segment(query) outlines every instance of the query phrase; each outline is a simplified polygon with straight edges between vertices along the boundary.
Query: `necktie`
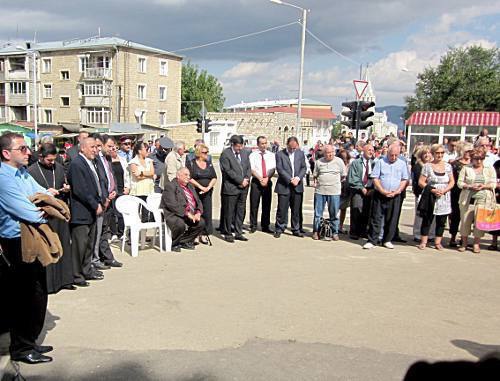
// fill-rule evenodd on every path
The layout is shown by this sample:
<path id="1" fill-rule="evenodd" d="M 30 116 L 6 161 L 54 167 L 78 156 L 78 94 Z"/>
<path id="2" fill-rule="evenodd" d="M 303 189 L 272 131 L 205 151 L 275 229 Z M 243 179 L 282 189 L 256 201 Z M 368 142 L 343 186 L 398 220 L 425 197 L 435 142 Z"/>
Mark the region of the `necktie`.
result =
<path id="1" fill-rule="evenodd" d="M 98 190 L 99 197 L 103 196 L 102 195 L 102 191 L 100 183 L 99 176 L 98 178 L 97 166 L 95 162 L 92 162 L 93 166 L 94 166 L 94 170 L 92 171 L 94 175 Z"/>
<path id="2" fill-rule="evenodd" d="M 368 183 L 369 167 L 369 162 L 367 159 L 365 162 L 365 172 L 363 178 L 363 185 L 366 185 Z"/>
<path id="3" fill-rule="evenodd" d="M 264 153 L 261 153 L 261 159 L 262 173 L 262 177 L 264 178 L 268 177 L 267 174 L 266 165 L 264 157 Z"/>
<path id="4" fill-rule="evenodd" d="M 108 161 L 105 157 L 101 157 L 102 160 L 106 170 L 108 179 L 108 192 L 110 193 L 114 191 L 115 189 L 115 182 L 110 165 Z"/>
<path id="5" fill-rule="evenodd" d="M 240 154 L 237 153 L 235 154 L 237 159 L 241 164 L 241 161 Z"/>

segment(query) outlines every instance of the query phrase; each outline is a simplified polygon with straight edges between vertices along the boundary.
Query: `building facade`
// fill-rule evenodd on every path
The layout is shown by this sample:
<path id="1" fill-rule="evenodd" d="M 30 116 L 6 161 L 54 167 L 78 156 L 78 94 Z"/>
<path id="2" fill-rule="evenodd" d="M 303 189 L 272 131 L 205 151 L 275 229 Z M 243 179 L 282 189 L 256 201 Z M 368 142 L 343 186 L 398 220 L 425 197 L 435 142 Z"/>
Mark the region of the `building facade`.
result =
<path id="1" fill-rule="evenodd" d="M 77 123 L 95 128 L 109 128 L 110 123 L 134 123 L 162 127 L 180 122 L 181 81 L 182 57 L 169 52 L 113 37 L 96 37 L 88 39 L 29 44 L 23 47 L 7 46 L 0 50 L 0 108 L 3 100 L 3 121 L 22 120 L 33 121 L 33 80 L 32 58 L 36 55 L 38 122 L 45 124 Z"/>

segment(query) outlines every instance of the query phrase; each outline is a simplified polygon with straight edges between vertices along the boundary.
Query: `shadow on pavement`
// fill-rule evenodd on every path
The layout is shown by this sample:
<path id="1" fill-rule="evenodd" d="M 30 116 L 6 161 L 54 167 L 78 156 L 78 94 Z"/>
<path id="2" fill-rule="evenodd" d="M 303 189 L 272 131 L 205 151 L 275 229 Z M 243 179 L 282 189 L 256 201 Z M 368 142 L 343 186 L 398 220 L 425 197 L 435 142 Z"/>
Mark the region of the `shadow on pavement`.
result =
<path id="1" fill-rule="evenodd" d="M 455 346 L 464 350 L 468 352 L 472 355 L 479 359 L 485 356 L 489 355 L 494 352 L 500 353 L 500 345 L 494 345 L 482 344 L 475 342 L 467 340 L 463 340 L 457 339 L 450 342 Z"/>
<path id="2" fill-rule="evenodd" d="M 57 324 L 56 323 L 60 318 L 59 316 L 53 315 L 48 309 L 47 311 L 43 329 L 39 336 L 38 341 L 39 343 L 43 343 L 48 332 L 55 328 Z"/>

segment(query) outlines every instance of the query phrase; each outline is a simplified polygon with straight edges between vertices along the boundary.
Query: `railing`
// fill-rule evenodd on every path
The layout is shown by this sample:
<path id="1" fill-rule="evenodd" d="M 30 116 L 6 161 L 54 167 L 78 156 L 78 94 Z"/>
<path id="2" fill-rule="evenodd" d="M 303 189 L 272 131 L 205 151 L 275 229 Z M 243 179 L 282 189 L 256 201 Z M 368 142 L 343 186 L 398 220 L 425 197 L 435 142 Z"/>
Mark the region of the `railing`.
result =
<path id="1" fill-rule="evenodd" d="M 94 95 L 84 95 L 82 101 L 82 105 L 85 106 L 110 107 L 110 100 L 109 96 L 105 96 L 99 95 L 98 96 Z"/>
<path id="2" fill-rule="evenodd" d="M 9 94 L 8 105 L 13 106 L 23 106 L 28 104 L 29 102 L 26 94 Z"/>
<path id="3" fill-rule="evenodd" d="M 109 68 L 86 68 L 84 74 L 84 79 L 111 79 L 112 70 Z"/>

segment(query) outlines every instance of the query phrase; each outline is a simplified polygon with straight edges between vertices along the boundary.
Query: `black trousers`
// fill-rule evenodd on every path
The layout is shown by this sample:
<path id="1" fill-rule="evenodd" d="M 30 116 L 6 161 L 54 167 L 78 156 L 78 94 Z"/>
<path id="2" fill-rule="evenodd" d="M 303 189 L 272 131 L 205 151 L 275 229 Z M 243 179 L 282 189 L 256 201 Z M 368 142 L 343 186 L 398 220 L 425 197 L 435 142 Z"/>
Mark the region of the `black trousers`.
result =
<path id="1" fill-rule="evenodd" d="M 456 236 L 459 230 L 460 218 L 459 198 L 460 192 L 454 192 L 452 189 L 451 196 L 451 206 L 452 212 L 450 215 L 450 220 L 449 231 L 452 236 Z"/>
<path id="2" fill-rule="evenodd" d="M 0 245 L 2 246 L 4 258 L 0 258 L 0 284 L 1 306 L 2 311 L 0 315 L 1 322 L 0 327 L 9 330 L 11 339 L 10 353 L 13 358 L 24 354 L 35 348 L 35 343 L 43 328 L 47 307 L 46 270 L 36 259 L 34 263 L 23 263 L 20 238 L 8 239 L 0 238 Z M 5 259 L 11 264 L 7 265 Z"/>
<path id="3" fill-rule="evenodd" d="M 116 197 L 111 203 L 111 212 L 112 216 L 110 222 L 111 234 L 120 237 L 123 235 L 124 231 L 124 222 L 122 214 L 117 211 L 116 206 Z M 117 197 L 121 196 L 122 195 L 118 195 Z"/>
<path id="4" fill-rule="evenodd" d="M 257 179 L 252 179 L 251 183 L 250 194 L 250 228 L 257 228 L 258 222 L 258 211 L 261 198 L 262 199 L 261 228 L 268 231 L 270 223 L 271 204 L 272 198 L 272 182 L 273 181 L 269 180 L 266 187 L 263 187 Z"/>
<path id="5" fill-rule="evenodd" d="M 383 223 L 383 236 L 382 243 L 390 242 L 394 237 L 396 232 L 399 213 L 401 206 L 401 201 L 400 194 L 392 198 L 387 198 L 377 191 L 375 191 L 373 197 L 370 219 L 370 230 L 368 238 L 368 241 L 373 244 L 377 244 L 382 226 Z"/>
<path id="6" fill-rule="evenodd" d="M 430 229 L 432 223 L 435 217 L 436 222 L 435 225 L 435 237 L 442 237 L 444 234 L 444 232 L 448 215 L 432 215 L 422 218 L 421 231 L 421 236 L 428 236 Z"/>
<path id="7" fill-rule="evenodd" d="M 221 232 L 221 234 L 226 235 L 231 235 L 231 227 L 234 226 L 235 235 L 239 235 L 243 234 L 243 222 L 245 218 L 246 212 L 246 200 L 248 192 L 248 187 L 236 195 L 232 195 L 222 194 L 222 206 L 223 222 Z"/>
<path id="8" fill-rule="evenodd" d="M 397 220 L 396 225 L 396 230 L 394 236 L 395 237 L 400 237 L 399 224 L 400 219 L 402 211 L 402 208 L 404 200 L 406 197 L 406 190 L 404 190 L 400 195 L 400 208 L 399 208 Z"/>
<path id="9" fill-rule="evenodd" d="M 367 236 L 368 227 L 367 223 L 369 219 L 372 201 L 372 193 L 365 195 L 359 190 L 353 191 L 350 203 L 350 211 L 351 215 L 350 220 L 350 235 L 359 237 L 363 237 Z"/>
<path id="10" fill-rule="evenodd" d="M 96 236 L 96 222 L 89 225 L 80 225 L 74 224 L 71 226 L 72 248 L 74 282 L 76 283 L 85 281 L 85 278 L 91 275 L 92 269 L 92 254 L 95 246 Z"/>
<path id="11" fill-rule="evenodd" d="M 114 256 L 112 252 L 109 244 L 109 240 L 111 239 L 112 234 L 111 227 L 112 221 L 114 217 L 114 213 L 112 208 L 110 204 L 110 207 L 105 211 L 103 215 L 103 219 L 102 230 L 99 243 L 99 257 L 101 261 L 114 261 Z"/>
<path id="12" fill-rule="evenodd" d="M 195 238 L 202 234 L 205 228 L 205 223 L 203 217 L 199 222 L 195 224 L 191 221 L 186 218 L 182 218 L 175 216 L 169 216 L 166 220 L 166 222 L 171 231 L 172 237 L 172 247 L 177 246 L 184 243 L 190 243 L 194 242 Z"/>
<path id="13" fill-rule="evenodd" d="M 296 192 L 295 188 L 290 187 L 290 194 L 278 194 L 278 205 L 277 209 L 276 218 L 275 228 L 276 232 L 284 232 L 287 226 L 288 222 L 288 210 L 290 207 L 291 213 L 291 226 L 292 232 L 296 233 L 300 231 L 300 219 L 303 195 L 303 192 Z"/>
<path id="14" fill-rule="evenodd" d="M 203 216 L 202 214 L 205 224 L 205 229 L 203 233 L 209 235 L 213 234 L 213 229 L 212 206 L 212 199 L 213 189 L 208 192 L 209 193 L 198 194 L 200 198 L 203 208 Z"/>

